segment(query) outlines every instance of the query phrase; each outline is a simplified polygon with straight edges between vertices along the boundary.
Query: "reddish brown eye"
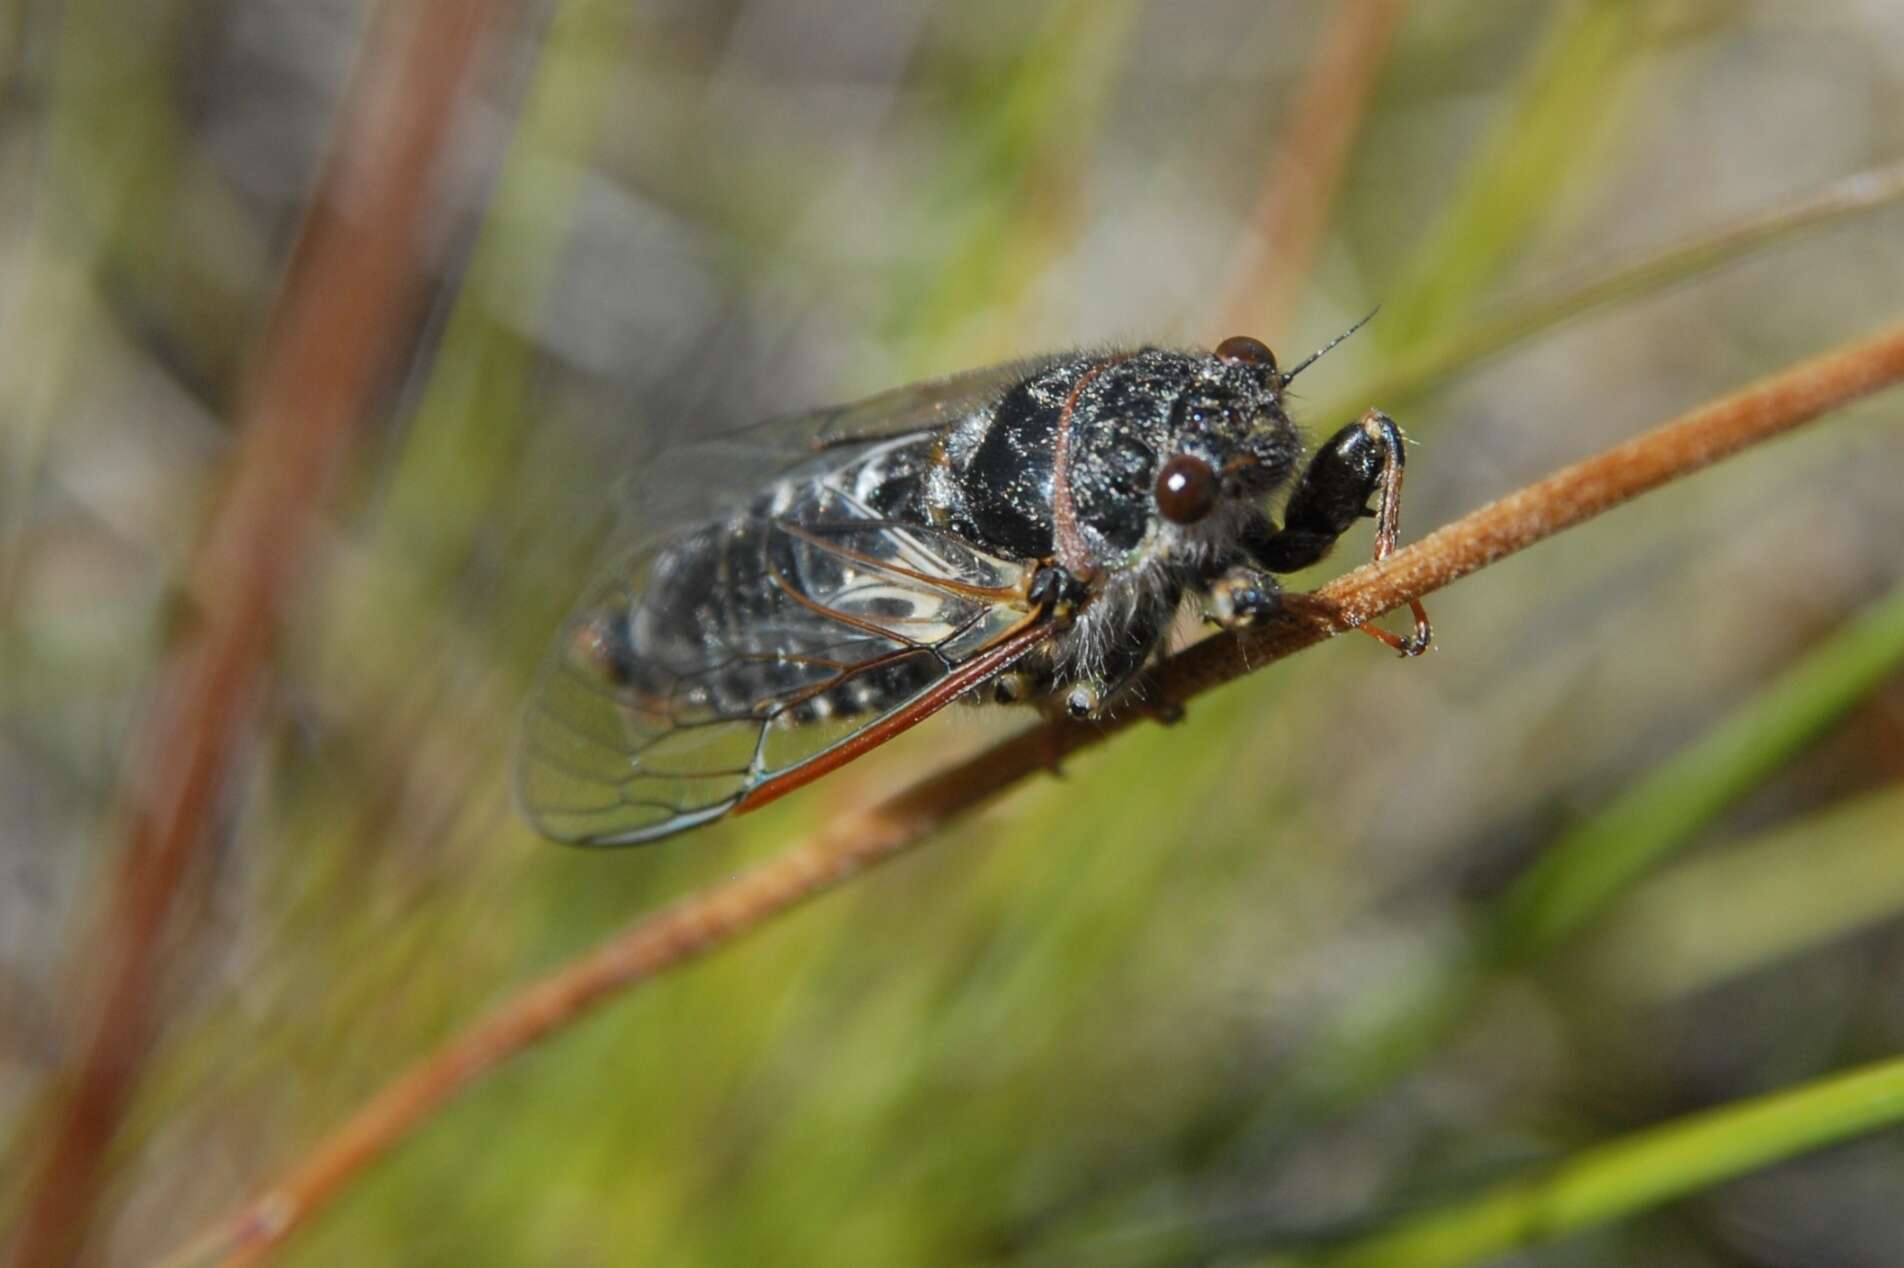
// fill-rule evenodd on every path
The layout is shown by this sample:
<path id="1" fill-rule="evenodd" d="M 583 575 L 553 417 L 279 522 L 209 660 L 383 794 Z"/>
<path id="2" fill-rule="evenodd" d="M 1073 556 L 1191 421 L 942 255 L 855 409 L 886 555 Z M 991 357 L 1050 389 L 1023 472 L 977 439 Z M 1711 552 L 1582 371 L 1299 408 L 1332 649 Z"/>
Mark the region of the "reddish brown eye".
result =
<path id="1" fill-rule="evenodd" d="M 1219 489 L 1219 480 L 1209 465 L 1193 455 L 1177 454 L 1166 461 L 1161 470 L 1156 484 L 1155 495 L 1159 510 L 1167 519 L 1179 524 L 1195 523 L 1208 515 L 1215 505 Z"/>
<path id="2" fill-rule="evenodd" d="M 1276 367 L 1275 357 L 1267 345 L 1252 337 L 1239 335 L 1226 338 L 1215 348 L 1215 355 L 1219 360 L 1230 363 L 1243 363 L 1267 367 L 1273 371 Z"/>

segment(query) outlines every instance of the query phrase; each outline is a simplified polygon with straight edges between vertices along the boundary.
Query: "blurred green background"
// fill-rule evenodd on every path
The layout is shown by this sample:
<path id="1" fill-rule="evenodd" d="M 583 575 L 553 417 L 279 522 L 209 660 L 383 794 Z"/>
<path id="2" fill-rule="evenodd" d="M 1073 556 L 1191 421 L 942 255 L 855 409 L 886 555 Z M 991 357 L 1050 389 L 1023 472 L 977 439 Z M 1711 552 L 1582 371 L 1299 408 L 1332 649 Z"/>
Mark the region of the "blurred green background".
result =
<path id="1" fill-rule="evenodd" d="M 960 709 L 761 814 L 639 851 L 580 853 L 539 842 L 513 815 L 505 763 L 525 684 L 615 516 L 616 478 L 670 439 L 1014 355 L 1077 344 L 1272 336 L 1289 362 L 1381 303 L 1378 319 L 1305 376 L 1298 415 L 1316 435 L 1379 403 L 1413 435 L 1404 539 L 1685 408 L 1897 318 L 1904 289 L 1904 209 L 1865 188 L 1867 208 L 1732 241 L 1726 231 L 1904 156 L 1904 9 L 1889 0 L 1348 4 L 858 0 L 564 0 L 505 11 L 454 134 L 453 178 L 429 240 L 429 286 L 297 580 L 263 699 L 168 948 L 161 1035 L 118 1143 L 89 1263 L 146 1264 L 268 1179 L 389 1076 L 490 1004 L 669 898 L 718 880 L 1025 720 Z M 1143 727 L 1017 790 L 918 853 L 597 1014 L 480 1085 L 327 1211 L 284 1257 L 293 1264 L 1134 1265 L 1301 1262 L 1858 1266 L 1904 1264 L 1904 1136 L 1794 1111 L 1820 1147 L 1759 1167 L 1736 1135 L 1667 1162 L 1656 1196 L 1527 1250 L 1485 1235 L 1500 1186 L 1690 1112 L 1794 1087 L 1904 1052 L 1904 398 L 1893 393 L 1620 510 L 1436 596 L 1437 651 L 1404 664 L 1366 640 L 1339 640 L 1194 703 L 1180 727 Z M 235 401 L 371 21 L 368 0 L 19 0 L 0 11 L 0 1220 L 17 1219 L 50 1092 L 72 1057 L 70 975 L 121 842 L 108 810 L 187 560 L 233 450 Z M 1342 172 L 1311 259 L 1261 235 L 1262 210 L 1300 185 L 1279 157 L 1307 76 L 1338 24 L 1394 20 Z M 1579 289 L 1679 243 L 1705 249 L 1591 306 Z M 1445 1256 L 1373 1239 L 1427 1210 L 1455 1228 Z M 1307 585 L 1361 559 L 1359 533 Z"/>

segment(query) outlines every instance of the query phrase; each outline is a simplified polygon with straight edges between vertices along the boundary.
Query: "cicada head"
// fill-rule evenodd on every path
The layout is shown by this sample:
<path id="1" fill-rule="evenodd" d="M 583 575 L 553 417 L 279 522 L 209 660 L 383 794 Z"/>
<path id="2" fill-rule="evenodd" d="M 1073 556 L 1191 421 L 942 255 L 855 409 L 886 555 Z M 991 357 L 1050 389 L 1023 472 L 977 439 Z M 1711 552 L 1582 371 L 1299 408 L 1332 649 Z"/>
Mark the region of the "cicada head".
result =
<path id="1" fill-rule="evenodd" d="M 1209 551 L 1235 531 L 1242 518 L 1288 482 L 1302 452 L 1301 440 L 1282 405 L 1284 378 L 1270 350 L 1256 339 L 1228 338 L 1211 353 L 1146 349 L 1109 364 L 1079 402 L 1076 425 L 1079 442 L 1069 474 L 1081 522 L 1109 566 L 1176 553 Z"/>
<path id="2" fill-rule="evenodd" d="M 1285 381 L 1269 348 L 1252 337 L 1238 336 L 1225 339 L 1209 357 L 1200 358 L 1171 412 L 1167 454 L 1162 459 L 1154 492 L 1157 512 L 1164 520 L 1179 525 L 1197 524 L 1226 505 L 1258 503 L 1287 482 L 1301 454 L 1301 440 L 1283 408 L 1282 392 Z"/>

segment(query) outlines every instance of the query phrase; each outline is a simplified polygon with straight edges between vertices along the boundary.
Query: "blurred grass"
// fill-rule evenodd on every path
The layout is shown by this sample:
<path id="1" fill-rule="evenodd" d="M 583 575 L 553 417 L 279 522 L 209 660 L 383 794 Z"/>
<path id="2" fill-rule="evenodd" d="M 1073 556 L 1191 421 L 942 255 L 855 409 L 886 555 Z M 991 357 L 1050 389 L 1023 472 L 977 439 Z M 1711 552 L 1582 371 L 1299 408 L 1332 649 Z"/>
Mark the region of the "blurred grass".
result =
<path id="1" fill-rule="evenodd" d="M 1517 88 L 1506 95 L 1499 124 L 1468 161 L 1464 179 L 1424 233 L 1410 263 L 1397 280 L 1378 333 L 1390 354 L 1428 341 L 1464 320 L 1534 234 L 1546 225 L 1569 189 L 1586 179 L 1615 135 L 1635 69 L 1645 64 L 1645 44 L 1672 5 L 1653 6 L 1631 0 L 1578 0 L 1560 7 Z"/>
<path id="2" fill-rule="evenodd" d="M 1416 1268 L 1446 1268 L 1485 1261 L 1509 1250 L 1546 1243 L 1599 1223 L 1630 1216 L 1673 1198 L 1812 1149 L 1904 1121 L 1904 1061 L 1891 1061 L 1671 1124 L 1599 1148 L 1556 1168 L 1550 1176 L 1499 1187 L 1453 1209 L 1409 1220 L 1392 1231 L 1354 1242 L 1315 1261 L 1345 1268 L 1406 1264 Z"/>
<path id="3" fill-rule="evenodd" d="M 1307 1057 L 1294 1087 L 1258 1112 L 1271 1120 L 1312 1121 L 1338 1115 L 1382 1090 L 1452 1041 L 1488 992 L 1508 976 L 1529 971 L 1616 904 L 1620 894 L 1661 861 L 1696 842 L 1705 829 L 1896 676 L 1904 661 L 1904 589 L 1898 589 L 1787 670 L 1733 713 L 1576 827 L 1560 835 L 1485 913 L 1473 948 L 1399 978 L 1387 989 L 1358 999 Z M 1863 907 L 1826 898 L 1825 910 L 1790 905 L 1786 918 L 1830 925 L 1886 908 L 1880 888 Z M 1540 1224 L 1517 1200 L 1501 1199 L 1505 1211 L 1451 1217 L 1459 1245 L 1499 1215 L 1519 1230 Z M 1366 1262 L 1469 1262 L 1435 1258 L 1424 1243 L 1375 1241 Z M 1895 830 L 1887 798 L 1873 798 L 1873 807 L 1840 811 L 1854 826 Z M 1682 957 L 1671 957 L 1633 979 L 1668 981 L 1685 968 Z M 1733 924 L 1732 954 L 1748 955 L 1756 927 L 1744 918 Z M 1733 901 L 1733 886 L 1711 885 L 1700 893 L 1701 905 Z M 1736 867 L 1731 853 L 1699 870 L 1706 876 Z M 1870 876 L 1840 867 L 1841 879 Z"/>
<path id="4" fill-rule="evenodd" d="M 95 282 L 116 285 L 132 319 L 163 333 L 162 345 L 189 387 L 224 403 L 266 293 L 260 279 L 268 265 L 266 243 L 198 151 L 171 97 L 173 64 L 154 50 L 183 51 L 193 6 L 181 0 L 143 6 L 135 21 L 108 0 L 74 0 L 61 6 L 50 83 L 54 104 L 46 113 L 46 180 L 60 202 L 39 227 L 59 240 L 43 253 L 50 262 L 70 250 L 84 257 Z M 64 343 L 58 350 L 71 362 L 67 373 L 83 373 L 89 356 L 83 343 Z M 217 242 L 215 259 L 179 246 L 198 241 Z"/>
<path id="5" fill-rule="evenodd" d="M 1780 769 L 1896 676 L 1904 662 L 1904 588 L 1898 588 L 1810 654 L 1784 671 L 1744 706 L 1616 798 L 1591 819 L 1558 838 L 1498 903 L 1488 955 L 1500 964 L 1524 963 L 1545 954 L 1609 906 L 1622 890 Z"/>
<path id="6" fill-rule="evenodd" d="M 1240 1138 L 1329 1121 L 1355 1109 L 1452 1044 L 1488 995 L 1513 976 L 1535 970 L 1562 944 L 1608 910 L 1637 878 L 1695 842 L 1719 817 L 1892 680 L 1904 664 L 1904 589 L 1898 589 L 1804 657 L 1682 751 L 1659 762 L 1644 779 L 1541 849 L 1535 862 L 1478 915 L 1476 933 L 1434 961 L 1420 962 L 1350 1001 L 1294 1063 L 1294 1078 L 1269 1087 L 1249 1118 L 1236 1120 L 1231 1128 Z M 1809 908 L 1809 920 L 1828 923 L 1833 917 Z M 1730 888 L 1714 887 L 1702 895 L 1707 903 Z"/>
<path id="7" fill-rule="evenodd" d="M 1904 788 L 1894 786 L 1828 806 L 1815 813 L 1728 846 L 1723 852 L 1693 857 L 1661 871 L 1620 904 L 1618 911 L 1584 941 L 1573 964 L 1596 989 L 1620 992 L 1643 1004 L 1663 1006 L 1882 927 L 1904 906 L 1904 855 L 1896 847 L 1904 837 Z M 1807 894 L 1807 902 L 1792 902 L 1795 893 Z"/>
<path id="8" fill-rule="evenodd" d="M 1166 1263 L 1299 1244 L 1433 1196 L 1436 1222 L 1386 1230 L 1465 1262 L 1511 1247 L 1533 1210 L 1583 1234 L 1538 1263 L 1738 1264 L 1757 1252 L 1711 1188 L 1722 1178 L 1865 1126 L 1828 1074 L 1904 1048 L 1893 1001 L 1807 991 L 1805 972 L 1886 973 L 1898 950 L 1895 818 L 1897 603 L 1853 617 L 1898 584 L 1897 405 L 1886 401 L 1639 506 L 1443 597 L 1438 654 L 1406 667 L 1347 642 L 1199 701 L 1180 727 L 1141 729 L 955 830 L 946 842 L 600 1014 L 458 1103 L 293 1247 L 290 1263 Z M 300 602 L 180 982 L 171 1031 L 126 1142 L 107 1262 L 140 1262 L 261 1181 L 404 1061 L 499 996 L 671 896 L 725 874 L 1005 724 L 954 716 L 770 811 L 655 850 L 587 857 L 538 844 L 510 816 L 504 751 L 535 650 L 580 582 L 619 461 L 676 421 L 699 426 L 1116 330 L 1198 338 L 1321 7 L 1179 12 L 1142 4 L 624 10 L 570 0 L 487 81 L 466 212 L 446 229 L 439 313 Z M 1815 118 L 1896 92 L 1904 58 L 1877 28 L 1727 5 L 1414 5 L 1366 122 L 1363 156 L 1415 151 L 1419 163 L 1354 172 L 1325 252 L 1310 345 L 1381 300 L 1376 325 L 1310 373 L 1305 390 L 1358 405 L 1394 371 L 1442 357 L 1411 395 L 1410 534 L 1655 417 L 1896 313 L 1896 209 L 1727 248 L 1726 269 L 1649 274 L 1586 322 L 1546 331 L 1481 369 L 1446 351 L 1494 332 L 1531 259 L 1628 259 L 1631 240 L 1689 242 L 1822 182 L 1896 157 L 1884 117 Z M 141 507 L 184 521 L 215 472 L 220 405 L 291 215 L 236 172 L 216 82 L 254 118 L 284 108 L 248 61 L 279 20 L 182 4 L 137 25 L 82 4 L 63 11 L 52 94 L 14 119 L 48 155 L 30 247 L 0 255 L 0 288 L 32 276 L 34 327 L 0 357 L 7 485 L 7 675 L 38 702 L 0 735 L 10 883 L 0 955 L 51 1015 L 59 934 L 97 856 L 86 772 L 112 744 L 152 645 L 135 619 L 76 673 L 68 629 L 100 610 L 152 618 L 171 542 Z M 1519 909 L 1513 955 L 1439 1004 L 1475 930 Z M 0 1119 L 15 1129 L 58 1059 L 31 1056 L 9 1026 Z M 1712 1011 L 1719 986 L 1771 1016 L 1828 1014 L 1802 1047 L 1767 1045 L 1744 1009 Z M 1875 1199 L 1837 1222 L 1883 1258 L 1891 1204 Z M 631 356 L 607 383 L 556 316 Z M 58 705 L 64 678 L 83 678 L 113 706 L 105 717 Z M 287 47 L 349 39 L 304 11 Z M 1799 139 L 1780 91 L 1820 93 Z M 1639 1211 L 1686 1199 L 1669 1224 Z M 1590 287 L 1549 311 L 1580 316 Z"/>
<path id="9" fill-rule="evenodd" d="M 1472 370 L 1477 363 L 1502 354 L 1603 306 L 1642 299 L 1705 272 L 1730 264 L 1781 239 L 1887 206 L 1904 196 L 1904 165 L 1888 165 L 1847 179 L 1715 230 L 1705 228 L 1690 238 L 1635 261 L 1548 284 L 1530 297 L 1508 305 L 1499 315 L 1484 315 L 1457 331 L 1424 340 L 1360 389 L 1362 396 L 1400 409 L 1450 374 Z M 1319 412 L 1331 418 L 1354 411 L 1347 399 Z"/>
<path id="10" fill-rule="evenodd" d="M 531 393 L 538 350 L 522 322 L 537 319 L 553 295 L 557 269 L 575 213 L 575 202 L 608 110 L 610 77 L 623 56 L 625 35 L 606 4 L 569 0 L 553 11 L 533 78 L 436 351 L 436 363 L 405 423 L 401 451 L 391 465 L 378 529 L 391 537 L 376 557 L 425 579 L 460 576 L 518 464 L 537 403 Z M 372 595 L 372 610 L 394 597 L 380 588 Z"/>
<path id="11" fill-rule="evenodd" d="M 1012 311 L 1053 260 L 1071 246 L 1079 229 L 1083 161 L 1105 116 L 1105 99 L 1132 50 L 1127 46 L 1142 6 L 1131 0 L 1061 0 L 1039 15 L 1025 41 L 969 65 L 927 66 L 926 79 L 954 105 L 948 118 L 955 140 L 937 165 L 927 205 L 936 215 L 926 228 L 938 248 L 894 280 L 890 338 L 915 351 L 906 358 L 916 373 L 943 372 L 949 348 L 956 364 L 986 364 L 1022 355 L 1004 324 L 972 329 L 975 317 Z"/>

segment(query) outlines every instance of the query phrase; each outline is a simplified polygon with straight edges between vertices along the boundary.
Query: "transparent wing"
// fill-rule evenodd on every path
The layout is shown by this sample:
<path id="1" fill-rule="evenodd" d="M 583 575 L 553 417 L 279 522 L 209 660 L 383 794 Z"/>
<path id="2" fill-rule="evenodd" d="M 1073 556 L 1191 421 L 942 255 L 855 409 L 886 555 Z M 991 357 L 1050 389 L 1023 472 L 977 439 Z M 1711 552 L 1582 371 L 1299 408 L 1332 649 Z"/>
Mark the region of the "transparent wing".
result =
<path id="1" fill-rule="evenodd" d="M 1000 364 L 894 388 L 854 402 L 774 418 L 710 436 L 660 448 L 644 460 L 622 486 L 626 541 L 649 544 L 679 528 L 743 506 L 761 487 L 819 459 L 842 464 L 868 445 L 937 430 L 996 403 L 1010 386 L 1065 358 L 1063 353 Z"/>
<path id="2" fill-rule="evenodd" d="M 607 576 L 572 617 L 547 664 L 525 720 L 517 774 L 524 809 L 541 832 L 561 840 L 598 846 L 653 841 L 773 799 L 904 730 L 1003 669 L 1047 636 L 1043 616 L 1025 610 L 1023 565 L 986 556 L 953 535 L 876 515 L 857 497 L 850 465 L 776 510 L 768 501 L 634 555 Z"/>

